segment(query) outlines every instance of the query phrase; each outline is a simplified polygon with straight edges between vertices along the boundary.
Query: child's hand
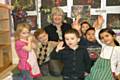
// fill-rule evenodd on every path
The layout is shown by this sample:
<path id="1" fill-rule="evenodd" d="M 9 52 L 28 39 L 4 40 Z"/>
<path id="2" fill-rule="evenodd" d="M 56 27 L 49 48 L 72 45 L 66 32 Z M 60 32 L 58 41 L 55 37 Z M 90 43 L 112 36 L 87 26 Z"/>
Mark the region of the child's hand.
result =
<path id="1" fill-rule="evenodd" d="M 76 18 L 76 19 L 72 24 L 72 28 L 76 29 L 79 33 L 80 31 L 80 25 L 79 21 L 81 17 L 79 14 Z"/>
<path id="2" fill-rule="evenodd" d="M 93 23 L 93 26 L 96 30 L 101 28 L 104 21 L 104 20 L 103 16 L 98 16 L 98 19 L 94 21 L 96 22 Z"/>
<path id="3" fill-rule="evenodd" d="M 34 37 L 30 36 L 28 38 L 28 42 L 32 42 L 33 38 Z"/>
<path id="4" fill-rule="evenodd" d="M 104 20 L 103 16 L 98 16 L 98 24 L 101 25 L 103 24 Z"/>
<path id="5" fill-rule="evenodd" d="M 81 17 L 81 15 L 77 15 L 76 20 L 79 24 L 79 21 Z"/>
<path id="6" fill-rule="evenodd" d="M 64 49 L 63 44 L 64 46 L 64 42 L 62 41 L 60 42 L 59 42 L 57 46 L 56 51 L 57 52 L 60 50 Z"/>
<path id="7" fill-rule="evenodd" d="M 85 73 L 84 71 L 84 76 L 86 76 L 90 74 L 86 72 Z"/>

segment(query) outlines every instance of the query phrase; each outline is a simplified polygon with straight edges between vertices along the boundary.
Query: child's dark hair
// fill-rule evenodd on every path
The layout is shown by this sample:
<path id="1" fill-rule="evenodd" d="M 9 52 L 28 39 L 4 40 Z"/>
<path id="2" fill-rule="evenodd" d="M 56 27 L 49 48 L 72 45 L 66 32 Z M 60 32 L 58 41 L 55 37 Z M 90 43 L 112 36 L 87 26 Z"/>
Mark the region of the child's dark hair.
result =
<path id="1" fill-rule="evenodd" d="M 84 21 L 81 23 L 81 27 L 83 24 L 88 24 L 90 28 L 92 26 L 86 21 Z"/>
<path id="2" fill-rule="evenodd" d="M 102 29 L 99 33 L 99 39 L 101 39 L 100 33 L 101 34 L 104 32 L 106 32 L 112 35 L 113 36 L 117 35 L 116 34 L 112 29 L 108 28 L 106 28 Z M 119 46 L 119 42 L 115 39 L 114 38 L 115 45 L 118 46 Z"/>
<path id="3" fill-rule="evenodd" d="M 73 28 L 68 30 L 64 33 L 67 34 L 72 33 L 75 34 L 79 39 L 80 37 L 79 32 L 75 29 L 73 29 Z"/>
<path id="4" fill-rule="evenodd" d="M 87 29 L 85 35 L 86 35 L 89 30 L 91 30 L 95 31 L 95 28 L 91 27 Z"/>

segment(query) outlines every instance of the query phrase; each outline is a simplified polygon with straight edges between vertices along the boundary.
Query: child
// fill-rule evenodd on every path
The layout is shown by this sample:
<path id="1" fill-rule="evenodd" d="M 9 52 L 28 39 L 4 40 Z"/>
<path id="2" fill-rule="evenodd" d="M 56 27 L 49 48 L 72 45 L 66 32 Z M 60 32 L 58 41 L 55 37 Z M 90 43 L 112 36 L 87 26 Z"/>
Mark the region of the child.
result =
<path id="1" fill-rule="evenodd" d="M 86 21 L 85 21 L 81 23 L 81 32 L 83 37 L 85 37 L 86 30 L 92 26 Z"/>
<path id="2" fill-rule="evenodd" d="M 22 76 L 22 80 L 33 80 L 33 78 L 40 76 L 41 76 L 41 74 L 37 63 L 36 56 L 33 49 L 35 48 L 35 43 L 33 42 L 33 38 L 30 33 L 30 28 L 31 26 L 29 24 L 25 23 L 21 23 L 17 25 L 17 28 L 15 34 L 15 38 L 16 42 L 15 45 L 17 54 L 19 58 L 18 69 L 19 69 Z"/>
<path id="3" fill-rule="evenodd" d="M 39 47 L 38 51 L 38 55 L 37 53 L 38 57 L 37 55 L 38 59 L 38 63 L 40 66 L 41 70 L 43 74 L 43 76 L 49 76 L 50 75 L 49 71 L 49 67 L 48 67 L 50 59 L 50 57 L 49 57 L 52 50 L 57 46 L 58 42 L 52 41 L 48 41 L 48 35 L 44 29 L 42 27 L 41 29 L 37 29 L 34 33 L 35 38 L 38 40 L 38 49 Z"/>
<path id="4" fill-rule="evenodd" d="M 92 27 L 91 27 L 87 29 L 85 35 L 87 42 L 86 40 L 86 45 L 85 46 L 87 49 L 89 53 L 90 58 L 92 62 L 91 64 L 91 68 L 93 66 L 95 61 L 96 61 L 100 54 L 101 49 L 101 45 L 97 42 L 95 35 L 95 29 Z"/>
<path id="5" fill-rule="evenodd" d="M 120 47 L 118 45 L 120 44 L 116 41 L 115 37 L 115 33 L 110 29 L 104 28 L 106 29 L 102 29 L 99 33 L 99 38 L 103 44 L 102 47 L 101 53 L 99 58 L 97 60 L 94 65 L 91 69 L 90 74 L 84 79 L 87 80 L 114 80 L 114 76 L 112 75 L 115 74 L 113 75 L 118 75 L 120 72 L 120 65 L 117 64 L 120 64 L 120 53 L 119 55 L 120 51 Z M 112 73 L 113 72 L 113 74 Z"/>
<path id="6" fill-rule="evenodd" d="M 81 16 L 79 15 L 75 18 L 77 19 L 73 22 L 72 27 L 73 28 L 77 30 L 79 32 L 80 36 L 80 40 L 79 44 L 82 46 L 86 46 L 87 44 L 86 43 L 87 41 L 85 35 L 87 29 L 91 27 L 91 25 L 86 21 L 84 21 L 80 24 L 79 25 Z"/>
<path id="7" fill-rule="evenodd" d="M 52 52 L 51 57 L 53 59 L 58 59 L 62 61 L 63 61 L 64 65 L 63 72 L 62 71 L 63 75 L 63 79 L 66 80 L 84 80 L 84 76 L 88 74 L 86 73 L 89 73 L 90 65 L 90 59 L 88 53 L 86 49 L 78 45 L 78 44 L 80 40 L 79 32 L 78 31 L 74 29 L 69 29 L 71 30 L 66 31 L 64 36 L 65 38 L 66 46 L 62 46 L 65 44 L 62 42 L 60 42 L 55 50 Z"/>

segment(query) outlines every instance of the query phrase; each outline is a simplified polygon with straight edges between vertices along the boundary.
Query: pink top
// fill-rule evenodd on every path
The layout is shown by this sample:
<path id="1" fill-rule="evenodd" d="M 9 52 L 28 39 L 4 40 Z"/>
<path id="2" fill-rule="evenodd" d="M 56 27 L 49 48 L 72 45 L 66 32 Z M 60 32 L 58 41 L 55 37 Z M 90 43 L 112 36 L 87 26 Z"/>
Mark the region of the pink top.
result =
<path id="1" fill-rule="evenodd" d="M 27 61 L 29 54 L 28 52 L 23 49 L 23 47 L 27 45 L 27 43 L 23 41 L 19 40 L 17 40 L 15 45 L 17 54 L 19 58 L 18 69 L 23 70 L 30 70 L 30 66 L 28 62 Z"/>

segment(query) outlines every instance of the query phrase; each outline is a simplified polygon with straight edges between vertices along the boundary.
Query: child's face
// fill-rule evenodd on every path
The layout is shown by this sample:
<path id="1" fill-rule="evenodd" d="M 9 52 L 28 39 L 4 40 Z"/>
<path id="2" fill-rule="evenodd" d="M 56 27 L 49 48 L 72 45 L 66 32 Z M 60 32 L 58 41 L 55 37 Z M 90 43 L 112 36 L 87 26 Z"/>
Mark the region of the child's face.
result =
<path id="1" fill-rule="evenodd" d="M 22 38 L 27 39 L 30 34 L 30 32 L 27 28 L 23 28 L 21 33 L 20 34 L 20 38 Z"/>
<path id="2" fill-rule="evenodd" d="M 76 47 L 79 41 L 80 41 L 80 37 L 79 39 L 74 33 L 68 33 L 70 34 L 65 34 L 65 41 L 68 47 L 69 46 L 71 48 L 72 48 Z"/>
<path id="3" fill-rule="evenodd" d="M 82 24 L 81 29 L 81 31 L 84 35 L 86 31 L 89 27 L 89 25 L 85 23 L 86 24 Z"/>
<path id="4" fill-rule="evenodd" d="M 94 42 L 96 40 L 95 35 L 95 31 L 94 30 L 91 30 L 87 31 L 86 35 L 86 39 L 91 42 Z"/>
<path id="5" fill-rule="evenodd" d="M 110 34 L 108 32 L 104 32 L 100 34 L 101 40 L 104 44 L 109 45 L 115 44 L 114 43 L 114 37 Z"/>
<path id="6" fill-rule="evenodd" d="M 46 44 L 48 41 L 48 34 L 45 32 L 44 32 L 38 36 L 38 42 L 39 40 L 42 44 Z"/>

